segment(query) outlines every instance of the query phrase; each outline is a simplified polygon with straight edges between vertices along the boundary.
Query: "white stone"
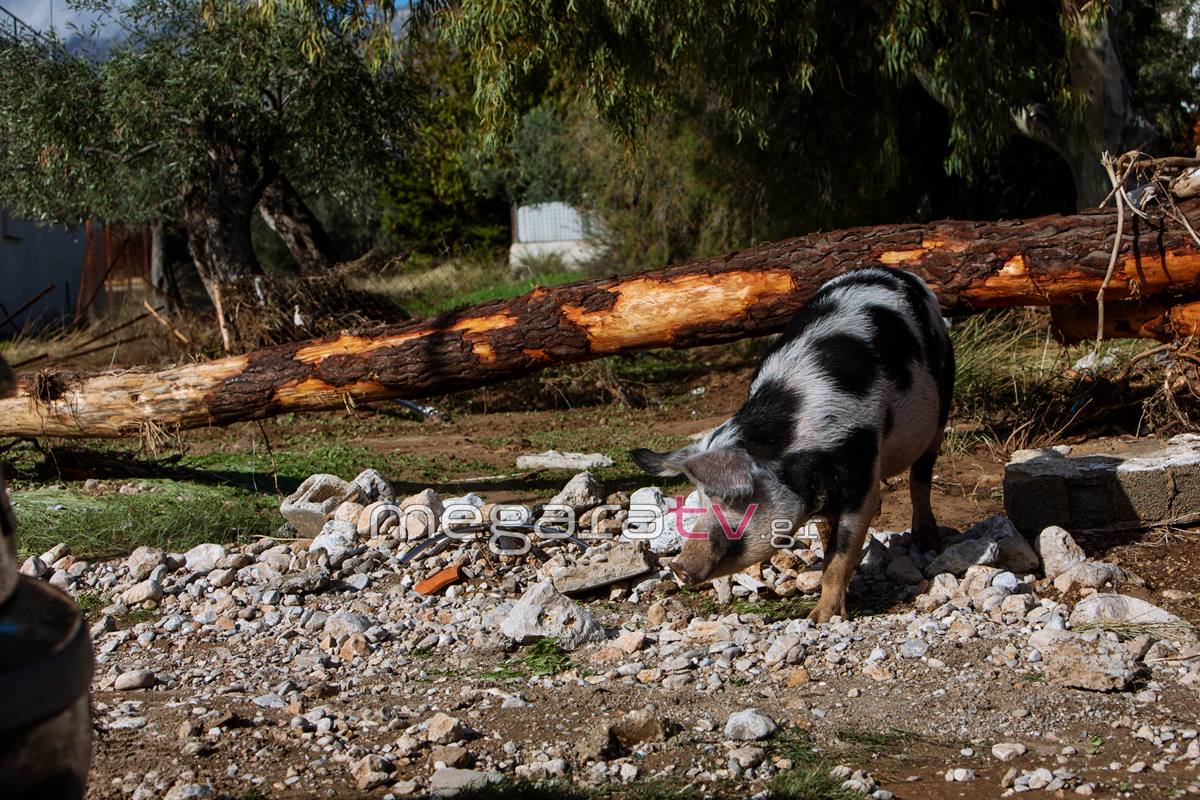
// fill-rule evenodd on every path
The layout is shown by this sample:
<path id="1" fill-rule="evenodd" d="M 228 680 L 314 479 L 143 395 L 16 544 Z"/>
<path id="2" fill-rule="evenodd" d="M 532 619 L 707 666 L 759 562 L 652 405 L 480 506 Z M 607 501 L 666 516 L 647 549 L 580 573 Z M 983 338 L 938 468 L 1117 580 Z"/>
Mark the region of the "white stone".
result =
<path id="1" fill-rule="evenodd" d="M 139 546 L 129 555 L 125 562 L 131 578 L 135 581 L 142 581 L 149 577 L 152 571 L 165 561 L 166 555 L 162 549 L 145 546 Z"/>
<path id="2" fill-rule="evenodd" d="M 500 626 L 500 633 L 520 644 L 526 644 L 539 639 L 554 637 L 559 647 L 566 651 L 571 651 L 586 643 L 603 641 L 607 638 L 603 628 L 588 611 L 557 591 L 551 580 L 546 579 L 529 588 L 507 614 Z"/>
<path id="3" fill-rule="evenodd" d="M 128 691 L 153 687 L 157 683 L 157 679 L 153 671 L 146 669 L 138 669 L 125 672 L 118 676 L 114 684 L 116 691 Z"/>
<path id="4" fill-rule="evenodd" d="M 219 560 L 225 556 L 227 552 L 226 548 L 218 544 L 206 543 L 195 546 L 184 555 L 186 569 L 192 572 L 205 574 L 215 569 Z"/>
<path id="5" fill-rule="evenodd" d="M 1084 552 L 1065 529 L 1057 526 L 1051 526 L 1044 529 L 1035 541 L 1035 548 L 1041 560 L 1044 573 L 1047 578 L 1054 578 L 1083 563 L 1087 560 Z"/>
<path id="6" fill-rule="evenodd" d="M 753 708 L 749 708 L 732 714 L 728 719 L 724 729 L 725 738 L 736 741 L 749 741 L 765 739 L 774 733 L 778 728 L 776 722 L 770 717 Z"/>
<path id="7" fill-rule="evenodd" d="M 1000 552 L 999 546 L 995 542 L 983 540 L 964 540 L 951 545 L 941 552 L 925 569 L 925 575 L 931 578 L 942 573 L 950 573 L 960 577 L 972 566 L 977 565 L 993 566 L 999 562 Z"/>
<path id="8" fill-rule="evenodd" d="M 667 499 L 657 486 L 637 488 L 630 497 L 629 516 L 622 534 L 623 538 L 632 541 L 648 541 L 650 549 L 657 554 L 665 555 L 678 553 L 682 547 L 683 539 L 677 531 L 677 515 L 668 512 L 668 508 L 673 507 L 674 502 Z"/>
<path id="9" fill-rule="evenodd" d="M 1094 594 L 1079 601 L 1071 613 L 1069 620 L 1072 626 L 1094 623 L 1117 623 L 1154 625 L 1158 624 L 1177 625 L 1181 626 L 1182 620 L 1177 616 L 1141 599 L 1121 594 Z"/>
<path id="10" fill-rule="evenodd" d="M 577 473 L 556 496 L 549 501 L 549 505 L 558 505 L 570 507 L 577 514 L 604 502 L 604 490 L 602 484 L 588 471 Z"/>
<path id="11" fill-rule="evenodd" d="M 1025 754 L 1027 750 L 1023 743 L 1015 742 L 1006 742 L 1004 743 L 998 743 L 992 746 L 991 751 L 993 757 L 1002 762 L 1009 762 Z"/>
<path id="12" fill-rule="evenodd" d="M 121 601 L 128 606 L 135 606 L 147 601 L 156 601 L 162 598 L 163 592 L 161 585 L 155 580 L 149 579 L 138 583 L 121 593 Z"/>

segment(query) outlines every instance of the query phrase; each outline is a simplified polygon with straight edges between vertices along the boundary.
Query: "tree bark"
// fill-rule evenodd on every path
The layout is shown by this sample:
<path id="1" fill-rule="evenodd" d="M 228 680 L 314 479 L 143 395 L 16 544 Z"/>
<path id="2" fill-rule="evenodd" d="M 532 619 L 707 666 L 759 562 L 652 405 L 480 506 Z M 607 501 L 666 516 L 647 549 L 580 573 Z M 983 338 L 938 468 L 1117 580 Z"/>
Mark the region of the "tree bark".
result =
<path id="1" fill-rule="evenodd" d="M 1017 129 L 1024 135 L 1051 147 L 1067 162 L 1075 183 L 1078 210 L 1094 208 L 1107 197 L 1112 187 L 1101 161 L 1102 154 L 1107 152 L 1115 156 L 1133 149 L 1147 149 L 1158 137 L 1153 125 L 1135 108 L 1127 75 L 1120 57 L 1117 38 L 1117 19 L 1120 3 L 1116 0 L 1104 3 L 1104 9 L 1097 14 L 1094 4 L 1073 0 L 1061 0 L 1061 16 L 1065 37 L 1068 85 L 1082 100 L 1082 113 L 1077 126 L 1068 125 L 1043 104 L 1014 110 L 1013 117 Z"/>
<path id="2" fill-rule="evenodd" d="M 259 213 L 268 226 L 278 235 L 297 263 L 301 276 L 325 271 L 337 261 L 332 243 L 320 222 L 284 174 L 280 174 L 264 188 L 258 207 Z"/>
<path id="3" fill-rule="evenodd" d="M 188 237 L 188 249 L 206 292 L 214 306 L 224 348 L 228 353 L 232 348 L 232 336 L 222 306 L 222 289 L 237 278 L 263 274 L 251 243 L 251 217 L 267 183 L 273 175 L 265 175 L 253 155 L 233 147 L 213 143 L 209 149 L 209 173 L 204 180 L 194 184 L 184 197 L 183 215 Z"/>
<path id="4" fill-rule="evenodd" d="M 1110 210 L 1021 221 L 981 222 L 956 221 L 853 229 L 814 234 L 660 271 L 537 289 L 523 296 L 359 333 L 346 333 L 273 347 L 244 355 L 152 373 L 127 372 L 85 378 L 48 371 L 23 382 L 20 397 L 0 401 L 0 435 L 111 437 L 259 419 L 286 412 L 340 409 L 350 402 L 432 396 L 518 377 L 546 367 L 650 348 L 708 345 L 779 331 L 823 282 L 850 269 L 874 265 L 906 269 L 924 278 L 949 314 L 964 314 L 993 306 L 1084 304 L 1095 297 L 1107 270 L 1116 215 Z M 1180 227 L 1152 227 L 1142 221 L 1128 229 L 1107 295 L 1114 300 L 1152 296 L 1200 296 L 1200 250 Z M 1200 203 L 1190 201 L 1182 210 L 1194 214 Z"/>
<path id="5" fill-rule="evenodd" d="M 1148 338 L 1166 342 L 1200 334 L 1200 301 L 1193 300 L 1169 301 L 1150 299 L 1106 303 L 1104 319 L 1104 339 L 1129 338 Z M 1059 340 L 1066 344 L 1095 340 L 1097 324 L 1097 307 L 1093 304 L 1064 306 L 1052 309 L 1052 329 Z"/>

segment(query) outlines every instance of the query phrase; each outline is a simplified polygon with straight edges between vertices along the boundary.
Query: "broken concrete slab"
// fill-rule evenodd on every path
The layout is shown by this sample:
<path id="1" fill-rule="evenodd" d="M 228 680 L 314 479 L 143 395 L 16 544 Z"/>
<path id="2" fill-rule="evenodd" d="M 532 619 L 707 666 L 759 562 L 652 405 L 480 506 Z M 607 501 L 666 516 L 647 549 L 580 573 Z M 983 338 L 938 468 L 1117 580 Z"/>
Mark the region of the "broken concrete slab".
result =
<path id="1" fill-rule="evenodd" d="M 556 450 L 549 450 L 541 453 L 521 455 L 516 458 L 516 468 L 522 470 L 545 469 L 560 469 L 578 471 L 600 468 L 611 467 L 614 462 L 610 457 L 600 453 L 561 452 Z"/>
<path id="2" fill-rule="evenodd" d="M 1073 530 L 1117 530 L 1200 520 L 1200 434 L 1179 434 L 1166 443 L 1105 440 L 1083 452 L 1067 446 L 1017 452 L 1005 467 L 1004 494 L 1007 514 L 1024 534 L 1031 536 L 1054 524 Z"/>
<path id="3" fill-rule="evenodd" d="M 289 496 L 281 503 L 280 512 L 296 529 L 303 538 L 311 538 L 317 536 L 324 525 L 328 516 L 343 502 L 351 490 L 351 484 L 335 475 L 325 474 L 315 474 L 304 480 L 293 494 Z"/>
<path id="4" fill-rule="evenodd" d="M 563 594 L 581 593 L 646 574 L 654 567 L 645 553 L 636 544 L 622 544 L 613 547 L 605 553 L 593 553 L 588 560 L 553 570 L 552 577 L 554 587 Z"/>

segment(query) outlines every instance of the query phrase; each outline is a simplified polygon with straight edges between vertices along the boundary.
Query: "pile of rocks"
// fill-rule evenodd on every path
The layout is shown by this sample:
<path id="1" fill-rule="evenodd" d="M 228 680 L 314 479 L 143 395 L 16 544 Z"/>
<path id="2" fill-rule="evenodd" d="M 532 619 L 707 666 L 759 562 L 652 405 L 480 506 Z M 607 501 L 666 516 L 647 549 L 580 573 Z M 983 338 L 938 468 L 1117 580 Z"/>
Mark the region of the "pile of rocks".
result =
<path id="1" fill-rule="evenodd" d="M 405 563 L 405 552 L 441 532 L 441 525 L 413 515 L 372 526 L 372 507 L 396 499 L 388 482 L 371 469 L 350 481 L 315 475 L 284 503 L 284 535 L 240 545 L 205 543 L 178 554 L 144 546 L 120 561 L 76 559 L 63 544 L 27 561 L 22 569 L 77 594 L 92 593 L 107 599 L 92 629 L 98 655 L 96 720 L 102 729 L 177 738 L 189 758 L 227 757 L 230 787 L 277 786 L 310 792 L 331 780 L 346 780 L 362 791 L 446 794 L 506 777 L 564 777 L 597 784 L 669 777 L 700 787 L 735 780 L 754 791 L 793 763 L 770 748 L 780 712 L 801 717 L 815 736 L 869 720 L 889 702 L 910 702 L 913 686 L 926 686 L 919 703 L 939 706 L 938 728 L 970 740 L 981 739 L 971 700 L 1005 672 L 1038 680 L 1030 691 L 1081 689 L 1125 701 L 1079 701 L 1094 716 L 1128 719 L 1130 702 L 1151 709 L 1180 688 L 1200 688 L 1200 650 L 1185 622 L 1120 590 L 1139 581 L 1115 565 L 1089 560 L 1064 529 L 1048 528 L 1031 544 L 1002 516 L 983 521 L 936 553 L 915 550 L 907 533 L 871 532 L 851 592 L 895 605 L 896 611 L 818 626 L 801 619 L 776 619 L 735 603 L 705 615 L 681 595 L 665 568 L 672 545 L 629 540 L 590 512 L 605 502 L 622 507 L 605 519 L 626 520 L 631 496 L 607 492 L 589 472 L 574 477 L 554 500 L 579 510 L 589 548 L 561 540 L 536 540 L 538 555 L 494 555 L 486 541 L 447 539 Z M 792 598 L 819 592 L 820 544 L 813 542 L 713 586 L 719 604 L 743 598 Z M 507 710 L 549 708 L 564 716 L 561 697 L 600 690 L 639 697 L 638 708 L 593 708 L 579 734 L 556 733 L 553 725 L 525 724 L 521 738 L 496 727 Z M 514 669 L 504 653 L 548 637 L 571 656 L 554 673 L 455 685 L 449 672 Z M 1151 769 L 1200 765 L 1200 743 L 1193 728 L 1148 727 L 1142 740 L 1154 746 Z M 1001 785 L 1004 792 L 1090 786 L 1083 777 L 1052 763 L 1016 763 Z M 1049 723 L 1027 713 L 1003 721 L 1004 737 L 978 743 L 996 762 L 1030 760 L 1016 733 L 1033 739 Z M 204 796 L 190 769 L 163 770 L 121 784 L 133 796 Z M 702 745 L 696 755 L 650 770 L 647 758 L 679 745 L 681 729 Z M 483 497 L 443 498 L 430 489 L 398 503 L 441 509 L 452 502 L 490 510 Z M 877 798 L 891 797 L 867 774 L 846 765 L 835 772 L 846 785 Z M 147 707 L 163 696 L 186 717 L 176 733 L 165 731 Z M 462 580 L 428 596 L 415 590 L 420 580 L 455 565 Z M 974 781 L 984 757 L 973 753 L 946 770 L 947 781 Z M 661 690 L 687 693 L 694 711 L 663 711 Z M 297 749 L 284 757 L 267 745 L 274 729 Z M 667 506 L 650 486 L 633 496 Z M 404 702 L 381 701 L 380 693 L 403 693 Z M 776 709 L 747 708 L 756 697 Z"/>

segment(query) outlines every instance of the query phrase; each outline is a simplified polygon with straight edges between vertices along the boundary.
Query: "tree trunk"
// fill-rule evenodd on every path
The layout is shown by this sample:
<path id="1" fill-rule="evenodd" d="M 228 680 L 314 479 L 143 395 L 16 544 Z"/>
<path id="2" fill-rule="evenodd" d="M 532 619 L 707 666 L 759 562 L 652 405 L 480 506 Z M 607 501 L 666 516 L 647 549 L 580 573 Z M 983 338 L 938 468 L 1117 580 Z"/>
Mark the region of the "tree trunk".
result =
<path id="1" fill-rule="evenodd" d="M 1106 303 L 1104 318 L 1104 338 L 1149 338 L 1161 341 L 1171 341 L 1200 334 L 1200 301 L 1190 300 L 1168 301 L 1154 299 Z M 1052 309 L 1052 329 L 1061 342 L 1069 344 L 1095 340 L 1097 325 L 1097 307 L 1093 304 L 1064 306 Z"/>
<path id="2" fill-rule="evenodd" d="M 350 403 L 441 394 L 518 377 L 549 366 L 658 347 L 686 348 L 778 332 L 823 282 L 852 268 L 881 265 L 909 270 L 925 279 L 950 315 L 1003 306 L 1081 304 L 1094 297 L 1105 277 L 1116 217 L 1111 210 L 1022 221 L 937 223 L 861 228 L 808 235 L 661 271 L 536 289 L 524 296 L 359 333 L 347 333 L 273 347 L 244 355 L 147 374 L 128 372 L 85 378 L 63 373 L 45 373 L 24 382 L 20 397 L 0 401 L 0 435 L 117 436 L 255 420 L 286 412 L 340 409 Z M 1200 251 L 1181 227 L 1154 228 L 1144 223 L 1130 227 L 1107 295 L 1114 300 L 1155 295 L 1200 295 Z M 1190 201 L 1182 210 L 1194 214 L 1200 203 Z"/>
<path id="3" fill-rule="evenodd" d="M 258 207 L 259 213 L 268 226 L 278 235 L 297 263 L 301 275 L 312 274 L 326 270 L 335 263 L 336 258 L 333 246 L 321 224 L 286 176 L 280 174 L 264 188 Z"/>
<path id="4" fill-rule="evenodd" d="M 254 252 L 251 240 L 251 217 L 268 179 L 257 166 L 253 157 L 230 147 L 212 145 L 209 153 L 210 172 L 202 182 L 197 182 L 185 196 L 183 206 L 183 217 L 188 236 L 188 249 L 206 291 L 215 308 L 217 320 L 226 353 L 231 350 L 233 335 L 228 326 L 222 303 L 222 289 L 237 278 L 263 274 Z"/>
<path id="5" fill-rule="evenodd" d="M 1061 17 L 1065 35 L 1068 83 L 1072 91 L 1083 99 L 1082 115 L 1076 127 L 1058 118 L 1043 104 L 1016 110 L 1013 115 L 1017 128 L 1022 134 L 1051 147 L 1067 162 L 1075 183 L 1078 210 L 1094 208 L 1108 195 L 1112 187 L 1100 160 L 1105 151 L 1115 156 L 1133 149 L 1146 149 L 1158 138 L 1152 124 L 1135 109 L 1128 78 L 1120 57 L 1116 32 L 1120 1 L 1104 2 L 1104 10 L 1096 14 L 1094 4 L 1077 0 L 1062 0 Z"/>

